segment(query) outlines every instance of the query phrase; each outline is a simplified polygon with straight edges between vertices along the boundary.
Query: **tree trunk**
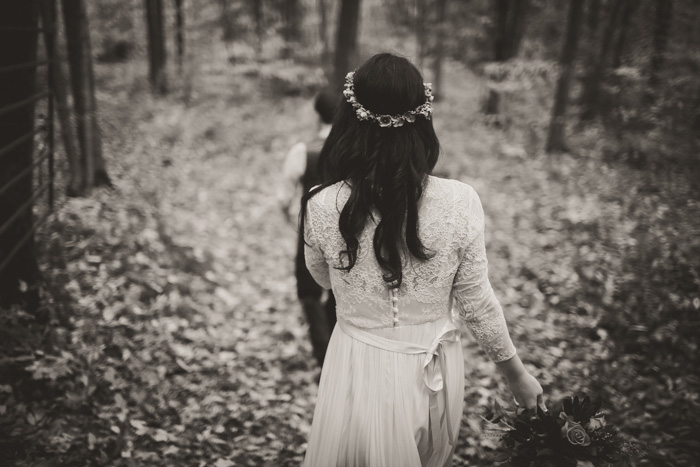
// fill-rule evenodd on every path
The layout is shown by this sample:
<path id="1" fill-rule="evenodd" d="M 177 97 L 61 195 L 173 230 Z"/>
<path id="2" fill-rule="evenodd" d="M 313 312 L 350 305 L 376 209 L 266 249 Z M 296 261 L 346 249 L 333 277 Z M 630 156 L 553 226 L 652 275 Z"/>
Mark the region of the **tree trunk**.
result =
<path id="1" fill-rule="evenodd" d="M 322 46 L 322 63 L 325 70 L 327 70 L 330 54 L 330 46 L 328 36 L 328 13 L 326 0 L 317 0 L 320 20 L 319 29 L 320 38 Z"/>
<path id="2" fill-rule="evenodd" d="M 495 13 L 494 30 L 494 61 L 505 61 L 516 56 L 525 32 L 527 22 L 526 18 L 529 7 L 529 0 L 494 0 Z"/>
<path id="3" fill-rule="evenodd" d="M 582 9 L 584 0 L 570 0 L 565 39 L 559 59 L 561 70 L 557 85 L 546 145 L 546 149 L 548 153 L 568 150 L 565 140 L 565 115 L 568 103 L 569 88 L 574 67 L 574 63 L 577 52 Z"/>
<path id="4" fill-rule="evenodd" d="M 660 81 L 659 76 L 664 60 L 669 35 L 669 31 L 672 20 L 673 10 L 673 0 L 656 0 L 656 15 L 653 40 L 653 50 L 651 58 L 649 83 L 652 88 L 656 87 Z"/>
<path id="5" fill-rule="evenodd" d="M 63 144 L 68 161 L 69 174 L 66 195 L 73 197 L 82 195 L 85 188 L 84 175 L 81 167 L 80 156 L 76 145 L 75 134 L 68 104 L 68 97 L 67 84 L 61 62 L 53 63 L 52 78 L 50 87 L 56 107 L 58 119 L 60 124 Z M 41 15 L 44 34 L 44 41 L 47 57 L 52 60 L 58 58 L 58 52 L 55 34 L 57 30 L 56 13 L 56 3 L 52 0 L 41 0 Z"/>
<path id="6" fill-rule="evenodd" d="M 301 37 L 301 27 L 300 20 L 301 22 L 300 0 L 285 0 L 285 9 L 284 13 L 285 19 L 285 40 L 288 42 L 298 42 Z"/>
<path id="7" fill-rule="evenodd" d="M 422 71 L 426 48 L 426 27 L 427 15 L 426 0 L 416 0 L 415 30 L 416 38 L 416 56 L 418 69 Z"/>
<path id="8" fill-rule="evenodd" d="M 81 156 L 81 166 L 83 173 L 85 188 L 89 189 L 98 185 L 110 185 L 111 183 L 106 171 L 102 150 L 101 137 L 97 117 L 94 76 L 90 40 L 85 5 L 82 0 L 62 0 L 66 39 L 69 60 L 71 83 Z"/>
<path id="9" fill-rule="evenodd" d="M 584 47 L 582 51 L 583 55 L 582 58 L 584 62 L 584 77 L 581 79 L 584 86 L 591 72 L 595 67 L 598 55 L 598 48 L 597 44 L 599 41 L 599 32 L 601 20 L 601 0 L 587 0 L 584 6 L 586 10 L 586 30 L 585 34 L 588 39 L 588 46 Z"/>
<path id="10" fill-rule="evenodd" d="M 299 0 L 283 0 L 282 9 L 282 14 L 284 22 L 282 30 L 282 33 L 285 45 L 282 51 L 282 58 L 289 58 L 296 45 L 299 41 L 301 37 L 300 19 L 301 20 L 300 4 Z"/>
<path id="11" fill-rule="evenodd" d="M 599 24 L 599 17 L 601 5 L 601 0 L 591 0 L 588 2 L 587 25 L 588 29 L 591 37 L 595 37 L 597 33 Z"/>
<path id="12" fill-rule="evenodd" d="M 253 18 L 254 16 L 256 39 L 256 51 L 259 56 L 262 52 L 262 49 L 264 37 L 264 21 L 263 0 L 250 0 L 250 4 L 252 8 Z"/>
<path id="13" fill-rule="evenodd" d="M 342 0 L 339 13 L 337 30 L 336 35 L 336 44 L 334 60 L 334 76 L 333 83 L 338 89 L 342 89 L 345 76 L 351 69 L 357 59 L 357 41 L 361 0 Z"/>
<path id="14" fill-rule="evenodd" d="M 390 0 L 388 7 L 394 17 L 401 26 L 410 27 L 414 25 L 416 21 L 412 18 L 415 16 L 415 0 Z"/>
<path id="15" fill-rule="evenodd" d="M 0 307 L 25 302 L 31 309 L 38 303 L 38 293 L 35 286 L 39 276 L 33 236 L 33 192 L 31 171 L 9 185 L 7 184 L 22 171 L 32 166 L 33 158 L 34 107 L 33 103 L 0 115 L 0 188 L 4 191 L 0 196 Z M 37 60 L 38 14 L 35 2 L 24 1 L 18 2 L 2 1 L 0 5 L 0 68 L 32 62 Z M 36 66 L 0 72 L 0 108 L 28 99 L 36 94 L 35 80 Z M 23 283 L 30 287 L 26 290 Z M 14 147 L 7 147 L 13 143 Z"/>
<path id="16" fill-rule="evenodd" d="M 174 0 L 176 29 L 175 36 L 178 68 L 182 73 L 183 66 L 185 42 L 184 36 L 185 30 L 184 23 L 183 0 Z"/>
<path id="17" fill-rule="evenodd" d="M 584 83 L 581 100 L 583 107 L 581 115 L 581 120 L 591 120 L 598 115 L 600 88 L 609 60 L 609 53 L 611 49 L 613 36 L 618 26 L 623 4 L 622 1 L 615 1 L 612 6 L 612 10 L 609 15 L 607 24 L 601 41 L 599 53 L 596 60 L 591 63 L 592 68 L 588 71 L 587 75 L 584 79 Z"/>
<path id="18" fill-rule="evenodd" d="M 443 71 L 444 45 L 446 33 L 446 20 L 447 0 L 437 0 L 436 5 L 436 14 L 437 18 L 436 31 L 436 38 L 434 50 L 433 73 L 433 83 L 434 95 L 436 100 L 441 99 L 445 95 L 442 87 L 443 83 Z"/>
<path id="19" fill-rule="evenodd" d="M 227 42 L 232 41 L 235 37 L 235 31 L 232 20 L 231 15 L 229 11 L 228 4 L 228 0 L 219 0 L 220 8 L 221 8 L 220 21 L 222 29 L 223 36 L 223 40 Z"/>
<path id="20" fill-rule="evenodd" d="M 64 19 L 66 39 L 69 60 L 70 74 L 74 108 L 78 132 L 79 144 L 81 151 L 81 168 L 87 190 L 93 186 L 95 181 L 93 151 L 94 139 L 92 135 L 92 130 L 89 124 L 90 120 L 88 107 L 90 99 L 87 95 L 89 91 L 89 86 L 86 80 L 87 73 L 84 43 L 87 32 L 84 24 L 82 0 L 62 0 L 62 7 Z"/>
<path id="21" fill-rule="evenodd" d="M 149 80 L 153 92 L 163 95 L 168 92 L 167 85 L 166 68 L 166 54 L 164 29 L 163 0 L 145 0 L 146 18 L 148 33 Z"/>
<path id="22" fill-rule="evenodd" d="M 93 142 L 92 146 L 93 150 L 94 168 L 94 182 L 95 186 L 113 186 L 108 175 L 102 149 L 103 148 L 100 128 L 98 120 L 95 83 L 92 62 L 92 54 L 88 52 L 87 56 L 88 60 L 88 69 L 89 73 L 87 77 L 89 85 L 89 106 L 88 110 L 90 117 L 90 125 Z M 91 50 L 88 43 L 88 51 Z"/>
<path id="23" fill-rule="evenodd" d="M 618 29 L 618 34 L 615 43 L 613 58 L 613 68 L 617 68 L 621 66 L 622 62 L 622 58 L 624 51 L 627 32 L 632 18 L 639 4 L 638 0 L 625 0 L 620 22 Z"/>

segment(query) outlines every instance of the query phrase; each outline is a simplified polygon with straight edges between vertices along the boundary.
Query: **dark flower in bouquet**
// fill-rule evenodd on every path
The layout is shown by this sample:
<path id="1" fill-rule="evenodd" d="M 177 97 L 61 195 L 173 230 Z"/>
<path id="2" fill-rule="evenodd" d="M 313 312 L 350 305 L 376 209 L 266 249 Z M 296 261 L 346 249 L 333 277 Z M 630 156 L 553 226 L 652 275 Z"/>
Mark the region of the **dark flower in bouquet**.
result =
<path id="1" fill-rule="evenodd" d="M 499 457 L 495 460 L 505 467 L 582 467 L 627 466 L 631 460 L 644 454 L 644 449 L 639 445 L 626 441 L 614 426 L 606 422 L 601 401 L 593 401 L 588 397 L 566 397 L 550 411 L 545 411 L 538 407 L 536 414 L 531 411 L 514 412 L 505 410 L 495 403 L 493 414 L 485 420 L 489 423 L 485 434 L 499 439 Z"/>

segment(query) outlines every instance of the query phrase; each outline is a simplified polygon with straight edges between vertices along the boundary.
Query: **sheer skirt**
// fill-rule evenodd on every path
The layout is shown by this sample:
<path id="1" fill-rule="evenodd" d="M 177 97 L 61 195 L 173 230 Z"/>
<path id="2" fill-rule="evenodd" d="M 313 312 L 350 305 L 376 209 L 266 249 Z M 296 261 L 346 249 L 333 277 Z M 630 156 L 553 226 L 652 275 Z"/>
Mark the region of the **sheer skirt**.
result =
<path id="1" fill-rule="evenodd" d="M 339 323 L 334 329 L 328 348 L 319 386 L 318 396 L 304 466 L 309 467 L 397 467 L 450 466 L 454 447 L 448 442 L 450 430 L 456 441 L 463 408 L 464 386 L 464 363 L 461 343 L 458 339 L 442 341 L 431 362 L 430 352 L 408 353 L 387 350 L 352 337 L 342 328 L 349 323 Z M 356 330 L 396 342 L 396 348 L 428 348 L 448 329 L 455 328 L 448 316 L 435 321 L 418 325 Z M 425 379 L 432 367 L 433 384 L 444 377 L 439 391 L 432 391 Z M 445 399 L 450 413 L 446 416 Z"/>

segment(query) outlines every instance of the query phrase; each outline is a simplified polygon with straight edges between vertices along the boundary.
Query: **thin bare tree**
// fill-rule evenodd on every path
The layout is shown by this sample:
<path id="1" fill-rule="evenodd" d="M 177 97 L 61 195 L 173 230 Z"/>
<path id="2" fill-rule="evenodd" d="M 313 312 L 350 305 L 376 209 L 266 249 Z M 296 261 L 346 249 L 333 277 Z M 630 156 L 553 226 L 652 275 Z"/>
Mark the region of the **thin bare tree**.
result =
<path id="1" fill-rule="evenodd" d="M 650 63 L 650 69 L 649 82 L 650 86 L 655 87 L 660 83 L 660 73 L 665 60 L 665 56 L 673 14 L 673 0 L 656 0 L 656 14 L 653 41 L 653 50 Z"/>
<path id="2" fill-rule="evenodd" d="M 81 165 L 86 190 L 98 185 L 111 185 L 103 156 L 101 136 L 98 122 L 94 75 L 88 21 L 85 3 L 81 0 L 62 0 L 62 6 L 69 63 L 74 109 L 81 153 Z"/>
<path id="3" fill-rule="evenodd" d="M 329 28 L 328 21 L 328 9 L 327 0 L 317 0 L 317 5 L 319 13 L 319 33 L 322 46 L 322 62 L 325 69 L 327 67 L 330 55 L 330 45 L 328 35 Z"/>
<path id="4" fill-rule="evenodd" d="M 597 56 L 591 56 L 589 63 L 589 68 L 584 79 L 584 84 L 582 92 L 581 99 L 583 109 L 581 115 L 581 120 L 590 120 L 598 116 L 599 108 L 600 90 L 604 75 L 610 61 L 609 57 L 613 42 L 613 39 L 620 20 L 620 16 L 623 10 L 623 1 L 619 0 L 612 3 L 610 12 L 606 15 L 608 20 L 604 30 Z"/>
<path id="5" fill-rule="evenodd" d="M 340 89 L 344 81 L 345 76 L 356 61 L 358 52 L 357 47 L 357 40 L 359 24 L 361 0 L 342 0 L 340 7 L 338 19 L 338 25 L 336 33 L 336 43 L 334 59 L 333 85 Z"/>
<path id="6" fill-rule="evenodd" d="M 566 111 L 568 105 L 569 91 L 571 81 L 574 70 L 574 64 L 577 52 L 582 12 L 584 0 L 570 0 L 567 22 L 565 40 L 560 55 L 559 62 L 561 70 L 557 84 L 545 150 L 549 153 L 554 152 L 562 152 L 568 150 L 565 137 Z"/>
<path id="7" fill-rule="evenodd" d="M 427 0 L 415 0 L 416 13 L 414 20 L 416 43 L 416 56 L 418 68 L 422 71 L 424 59 L 426 55 L 426 40 L 427 42 L 426 34 L 428 17 L 427 16 L 428 11 Z"/>
<path id="8" fill-rule="evenodd" d="M 529 8 L 529 0 L 496 0 L 493 2 L 494 12 L 494 23 L 493 52 L 495 61 L 504 61 L 516 56 L 519 50 L 522 39 L 525 33 L 527 23 L 526 19 Z"/>
<path id="9" fill-rule="evenodd" d="M 262 53 L 262 50 L 264 38 L 264 11 L 263 7 L 264 5 L 263 0 L 249 0 L 249 4 L 252 11 L 252 15 L 254 19 L 255 26 L 256 42 L 256 51 L 258 55 Z"/>
<path id="10" fill-rule="evenodd" d="M 219 0 L 220 7 L 221 11 L 220 16 L 220 23 L 222 28 L 223 36 L 223 41 L 232 41 L 235 37 L 235 30 L 231 13 L 229 10 L 228 0 Z"/>
<path id="11" fill-rule="evenodd" d="M 163 8 L 163 0 L 145 0 L 146 19 L 148 34 L 149 81 L 154 92 L 165 95 L 168 91 L 166 69 L 166 63 L 167 57 L 166 53 Z"/>
<path id="12" fill-rule="evenodd" d="M 185 43 L 184 11 L 183 6 L 184 0 L 174 0 L 175 14 L 175 36 L 177 59 L 178 67 L 181 73 L 182 72 L 183 66 Z"/>
<path id="13" fill-rule="evenodd" d="M 623 10 L 618 28 L 617 35 L 614 46 L 612 66 L 614 68 L 620 67 L 622 63 L 622 59 L 626 43 L 627 35 L 631 21 L 640 3 L 638 0 L 625 0 Z"/>
<path id="14" fill-rule="evenodd" d="M 68 99 L 68 86 L 61 61 L 57 59 L 53 64 L 50 88 L 55 103 L 64 149 L 68 162 L 68 183 L 65 191 L 68 196 L 81 196 L 85 188 L 85 181 L 77 145 Z M 55 60 L 58 56 L 58 51 L 55 33 L 57 29 L 56 3 L 52 0 L 41 0 L 41 16 L 44 42 L 48 57 Z"/>
<path id="15" fill-rule="evenodd" d="M 444 46 L 447 29 L 446 18 L 447 4 L 447 0 L 436 0 L 436 16 L 434 53 L 433 68 L 433 85 L 435 100 L 444 97 L 443 80 L 443 62 L 445 53 Z"/>

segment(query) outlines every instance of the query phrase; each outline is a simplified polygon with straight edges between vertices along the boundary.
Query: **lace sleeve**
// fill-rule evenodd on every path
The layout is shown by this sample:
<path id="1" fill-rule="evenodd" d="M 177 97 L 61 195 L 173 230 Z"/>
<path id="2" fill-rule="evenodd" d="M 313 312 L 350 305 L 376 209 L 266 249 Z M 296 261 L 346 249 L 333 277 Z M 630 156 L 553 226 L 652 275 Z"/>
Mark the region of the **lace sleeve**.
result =
<path id="1" fill-rule="evenodd" d="M 306 266 L 314 279 L 320 286 L 327 289 L 331 289 L 331 284 L 329 272 L 329 266 L 325 259 L 323 252 L 319 244 L 318 239 L 314 230 L 313 223 L 314 199 L 312 198 L 307 205 L 307 214 L 305 218 L 304 233 L 305 241 L 305 245 L 304 249 Z"/>
<path id="2" fill-rule="evenodd" d="M 454 279 L 453 290 L 457 309 L 460 315 L 481 347 L 493 361 L 498 362 L 512 358 L 516 352 L 507 329 L 505 318 L 500 304 L 494 293 L 488 278 L 487 261 L 484 238 L 484 213 L 478 195 L 470 188 L 466 198 L 458 201 L 463 204 L 458 208 L 466 218 L 468 228 L 465 233 L 461 261 Z"/>

